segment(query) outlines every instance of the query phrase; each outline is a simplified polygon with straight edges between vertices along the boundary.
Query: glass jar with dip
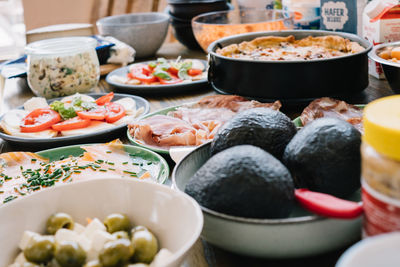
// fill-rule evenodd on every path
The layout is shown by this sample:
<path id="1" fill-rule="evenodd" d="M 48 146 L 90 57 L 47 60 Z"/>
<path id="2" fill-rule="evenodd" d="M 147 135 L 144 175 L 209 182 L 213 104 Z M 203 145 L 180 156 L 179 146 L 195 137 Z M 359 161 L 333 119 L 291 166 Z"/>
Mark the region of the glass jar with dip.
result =
<path id="1" fill-rule="evenodd" d="M 96 86 L 98 82 L 100 73 L 98 59 L 95 49 L 97 43 L 95 39 L 88 37 L 66 37 L 64 38 L 57 38 L 38 41 L 27 45 L 26 50 L 28 57 L 28 83 L 33 92 L 37 95 L 47 98 L 59 97 L 79 93 L 85 93 L 90 92 L 92 88 Z"/>
<path id="2" fill-rule="evenodd" d="M 365 107 L 363 120 L 364 128 L 364 135 L 361 149 L 362 157 L 362 196 L 364 211 L 363 237 L 400 230 L 400 96 L 390 96 L 372 102 Z"/>

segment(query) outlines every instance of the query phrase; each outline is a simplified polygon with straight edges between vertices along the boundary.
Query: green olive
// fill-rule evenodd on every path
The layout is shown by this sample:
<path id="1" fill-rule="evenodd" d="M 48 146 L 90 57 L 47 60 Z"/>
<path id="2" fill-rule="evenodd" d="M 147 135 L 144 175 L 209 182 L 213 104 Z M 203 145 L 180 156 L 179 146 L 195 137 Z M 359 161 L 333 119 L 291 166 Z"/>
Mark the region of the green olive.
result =
<path id="1" fill-rule="evenodd" d="M 116 231 L 118 232 L 114 232 L 112 235 L 118 239 L 125 238 L 125 239 L 129 239 L 129 234 L 125 231 Z"/>
<path id="2" fill-rule="evenodd" d="M 86 263 L 83 267 L 102 267 L 98 260 L 93 260 L 91 261 Z"/>
<path id="3" fill-rule="evenodd" d="M 99 261 L 103 267 L 111 267 L 122 266 L 129 261 L 134 252 L 131 242 L 127 239 L 118 239 L 118 240 L 106 242 L 103 248 L 99 254 Z"/>
<path id="4" fill-rule="evenodd" d="M 65 213 L 56 213 L 52 215 L 51 215 L 47 221 L 46 227 L 47 231 L 49 234 L 54 235 L 59 229 L 64 228 L 72 230 L 74 226 L 74 222 L 71 216 Z"/>
<path id="5" fill-rule="evenodd" d="M 130 228 L 130 222 L 126 215 L 117 213 L 113 213 L 115 214 L 111 214 L 105 218 L 104 223 L 109 233 L 113 233 L 119 231 L 128 231 Z"/>
<path id="6" fill-rule="evenodd" d="M 132 245 L 134 249 L 135 253 L 133 257 L 134 261 L 136 262 L 147 263 L 151 263 L 157 253 L 158 249 L 158 244 L 157 240 L 153 234 L 149 231 L 145 231 L 141 230 L 143 231 L 137 231 L 133 233 L 132 238 Z"/>
<path id="7" fill-rule="evenodd" d="M 54 256 L 56 260 L 61 267 L 81 267 L 85 262 L 86 258 L 86 254 L 85 252 L 77 242 L 71 241 L 64 241 L 56 244 L 55 252 L 55 256 Z"/>
<path id="8" fill-rule="evenodd" d="M 132 236 L 135 232 L 142 231 L 150 231 L 144 226 L 139 226 L 141 225 L 135 227 L 131 230 L 131 234 Z"/>
<path id="9" fill-rule="evenodd" d="M 30 241 L 24 251 L 24 255 L 27 260 L 33 263 L 44 263 L 49 262 L 53 258 L 55 246 L 54 243 L 54 237 L 50 236 L 45 236 L 37 235 Z"/>

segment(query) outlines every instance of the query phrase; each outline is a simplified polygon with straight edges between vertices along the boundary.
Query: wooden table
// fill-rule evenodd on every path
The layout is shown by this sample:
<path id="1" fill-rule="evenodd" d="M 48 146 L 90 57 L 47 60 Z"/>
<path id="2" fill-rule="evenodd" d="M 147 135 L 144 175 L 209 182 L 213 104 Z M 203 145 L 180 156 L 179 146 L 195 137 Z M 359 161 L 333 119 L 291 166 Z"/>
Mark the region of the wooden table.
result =
<path id="1" fill-rule="evenodd" d="M 338 258 L 346 248 L 326 254 L 308 258 L 285 260 L 271 260 L 250 258 L 230 253 L 217 248 L 200 239 L 191 251 L 184 265 L 186 267 L 201 267 L 205 266 L 226 267 L 244 266 L 247 267 L 253 266 L 284 267 L 300 266 L 309 267 L 327 267 L 334 266 Z M 16 107 L 22 105 L 25 101 L 33 96 L 24 79 L 12 79 L 5 82 L 3 102 L 0 102 L 0 113 Z M 343 99 L 351 103 L 365 104 L 375 99 L 393 94 L 386 81 L 378 80 L 371 76 L 369 87 L 362 93 Z M 195 101 L 206 95 L 215 94 L 209 90 L 200 92 L 190 93 L 182 95 L 156 96 L 145 97 L 150 103 L 152 111 L 174 105 Z M 200 51 L 192 51 L 188 50 L 178 43 L 170 43 L 163 46 L 156 56 L 160 57 L 175 58 L 180 55 L 184 58 L 196 58 L 205 59 L 206 55 Z M 292 118 L 298 115 L 304 107 L 304 105 L 297 105 L 295 106 L 283 107 L 283 111 Z M 114 89 L 102 79 L 95 91 L 98 92 L 107 92 Z M 0 139 L 0 152 L 12 151 L 13 148 Z M 1 94 L 1 79 L 0 81 L 0 98 Z"/>

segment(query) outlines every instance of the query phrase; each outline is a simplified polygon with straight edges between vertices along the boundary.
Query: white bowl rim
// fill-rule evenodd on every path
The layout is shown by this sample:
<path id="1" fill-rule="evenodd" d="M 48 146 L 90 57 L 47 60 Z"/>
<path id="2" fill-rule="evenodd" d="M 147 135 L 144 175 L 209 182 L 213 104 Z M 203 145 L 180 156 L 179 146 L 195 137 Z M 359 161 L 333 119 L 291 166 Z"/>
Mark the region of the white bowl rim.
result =
<path id="1" fill-rule="evenodd" d="M 400 46 L 400 41 L 396 41 L 398 42 L 394 42 L 384 43 L 374 46 L 372 50 L 368 53 L 369 58 L 379 63 L 384 65 L 388 65 L 399 68 L 400 67 L 400 63 L 393 62 L 389 60 L 384 59 L 379 56 L 378 56 L 376 52 L 382 48 L 392 46 Z"/>
<path id="2" fill-rule="evenodd" d="M 200 14 L 196 16 L 191 19 L 191 22 L 194 23 L 201 25 L 214 25 L 221 26 L 219 25 L 228 26 L 233 26 L 242 25 L 242 23 L 208 23 L 200 22 L 196 21 L 197 19 L 208 16 L 218 14 L 225 14 L 237 12 L 261 13 L 272 12 L 276 14 L 282 14 L 289 13 L 282 10 L 268 9 L 262 9 L 256 8 L 254 9 L 251 8 L 247 9 L 240 9 L 226 10 L 214 11 Z M 259 24 L 267 22 L 286 21 L 284 20 L 294 19 L 294 13 L 290 12 L 289 11 L 290 15 L 289 17 L 284 17 L 277 19 L 268 20 L 256 22 L 251 22 L 245 24 Z"/>
<path id="3" fill-rule="evenodd" d="M 123 183 L 144 183 L 157 188 L 162 191 L 169 194 L 174 194 L 184 199 L 195 209 L 196 216 L 199 220 L 195 229 L 192 233 L 192 236 L 188 240 L 184 246 L 179 249 L 174 253 L 166 260 L 165 265 L 171 264 L 190 250 L 199 237 L 203 228 L 204 219 L 200 206 L 193 198 L 186 194 L 180 191 L 171 189 L 171 188 L 165 185 L 155 183 L 148 181 L 142 181 L 131 179 L 133 180 L 122 178 L 95 178 L 97 179 L 75 182 L 76 183 L 63 184 L 43 190 L 40 190 L 29 195 L 21 198 L 16 199 L 8 203 L 0 205 L 0 210 L 4 207 L 10 207 L 12 210 L 12 206 L 23 201 L 29 201 L 30 197 L 34 196 L 38 197 L 38 195 L 47 193 L 52 191 L 56 191 L 65 190 L 64 187 L 71 188 L 78 187 L 82 184 L 87 184 L 100 182 L 107 183 L 114 183 L 117 181 Z"/>
<path id="4" fill-rule="evenodd" d="M 349 261 L 354 258 L 354 253 L 356 253 L 367 247 L 373 246 L 374 243 L 377 242 L 381 241 L 382 242 L 386 240 L 400 240 L 400 232 L 388 232 L 390 233 L 386 233 L 370 237 L 369 237 L 358 242 L 345 251 L 341 256 L 337 262 L 335 266 L 338 267 L 345 267 L 347 266 L 343 264 L 345 264 Z"/>
<path id="5" fill-rule="evenodd" d="M 98 20 L 97 19 L 96 25 L 99 26 L 109 26 L 113 27 L 126 26 L 143 25 L 156 24 L 167 22 L 169 21 L 169 16 L 166 14 L 162 12 L 143 12 L 139 13 L 134 13 L 118 15 L 104 17 Z M 158 16 L 156 20 L 152 21 L 141 22 L 121 23 L 116 23 L 111 20 L 123 17 L 135 17 L 148 16 L 150 15 L 156 15 Z"/>
<path id="6" fill-rule="evenodd" d="M 239 223 L 255 224 L 264 225 L 280 225 L 284 224 L 285 225 L 292 224 L 309 223 L 318 221 L 332 219 L 316 215 L 301 216 L 295 217 L 284 218 L 274 219 L 266 219 L 250 218 L 230 215 L 212 210 L 205 207 L 199 204 L 199 205 L 204 213 L 211 216 L 228 221 Z M 208 145 L 212 142 L 207 142 L 189 153 L 178 162 L 175 166 L 171 175 L 172 179 L 172 186 L 178 191 L 182 192 L 177 185 L 176 180 L 176 171 L 179 165 L 185 160 L 193 153 L 194 153 L 199 149 L 204 146 Z"/>

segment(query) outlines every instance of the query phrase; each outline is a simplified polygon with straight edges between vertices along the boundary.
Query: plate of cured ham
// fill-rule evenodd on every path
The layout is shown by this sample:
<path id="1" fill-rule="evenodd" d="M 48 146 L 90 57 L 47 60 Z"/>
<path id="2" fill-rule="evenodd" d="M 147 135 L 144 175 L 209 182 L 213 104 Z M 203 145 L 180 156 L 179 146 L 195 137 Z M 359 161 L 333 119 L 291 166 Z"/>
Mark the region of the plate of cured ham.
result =
<path id="1" fill-rule="evenodd" d="M 142 118 L 128 125 L 128 138 L 132 143 L 149 149 L 162 154 L 169 154 L 170 148 L 196 147 L 212 140 L 214 136 L 220 127 L 237 113 L 247 109 L 258 107 L 264 107 L 279 110 L 282 105 L 278 100 L 272 103 L 263 103 L 256 101 L 247 99 L 243 97 L 234 95 L 214 95 L 207 96 L 194 103 L 189 103 L 160 110 L 142 117 Z"/>
<path id="2" fill-rule="evenodd" d="M 353 125 L 356 129 L 363 133 L 363 126 L 362 122 L 363 110 L 366 105 L 355 105 L 349 104 L 344 101 L 339 100 L 327 97 L 323 97 L 315 100 L 310 103 L 303 111 L 300 116 L 293 120 L 293 123 L 298 127 L 302 127 L 321 117 L 331 117 L 341 119 L 346 121 Z"/>

